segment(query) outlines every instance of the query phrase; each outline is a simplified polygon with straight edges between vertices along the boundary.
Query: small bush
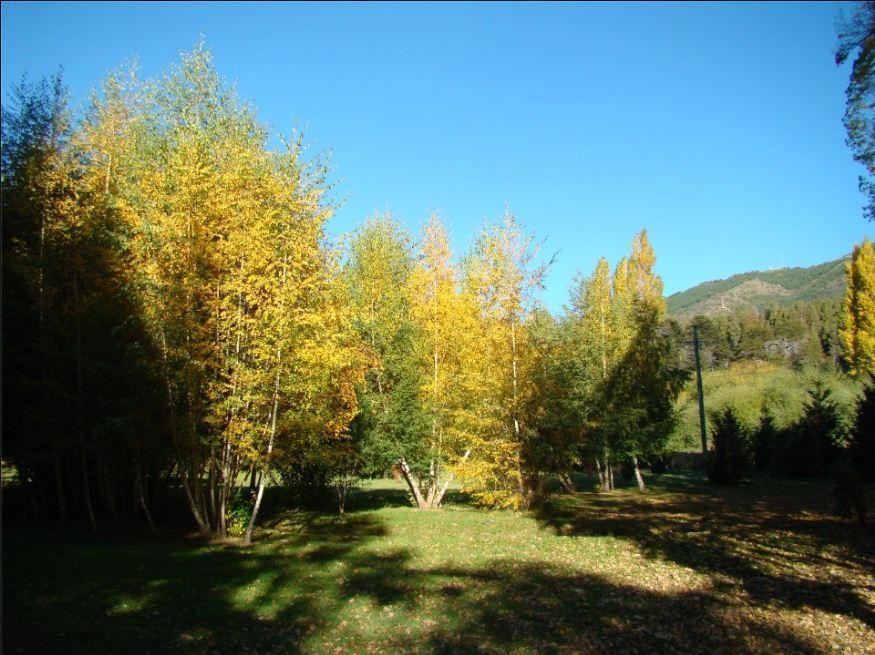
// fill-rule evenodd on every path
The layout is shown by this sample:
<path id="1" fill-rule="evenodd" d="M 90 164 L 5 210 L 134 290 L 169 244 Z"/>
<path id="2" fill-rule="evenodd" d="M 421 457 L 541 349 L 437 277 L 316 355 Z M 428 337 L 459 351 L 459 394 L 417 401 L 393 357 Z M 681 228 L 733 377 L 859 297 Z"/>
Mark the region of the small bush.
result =
<path id="1" fill-rule="evenodd" d="M 733 409 L 729 407 L 721 413 L 712 416 L 714 448 L 709 457 L 708 476 L 713 483 L 723 485 L 735 484 L 739 482 L 750 467 L 750 441 L 747 432 L 740 423 Z"/>
<path id="2" fill-rule="evenodd" d="M 254 506 L 254 500 L 251 493 L 248 488 L 237 488 L 231 495 L 227 510 L 227 530 L 229 535 L 237 537 L 244 535 L 249 524 Z"/>

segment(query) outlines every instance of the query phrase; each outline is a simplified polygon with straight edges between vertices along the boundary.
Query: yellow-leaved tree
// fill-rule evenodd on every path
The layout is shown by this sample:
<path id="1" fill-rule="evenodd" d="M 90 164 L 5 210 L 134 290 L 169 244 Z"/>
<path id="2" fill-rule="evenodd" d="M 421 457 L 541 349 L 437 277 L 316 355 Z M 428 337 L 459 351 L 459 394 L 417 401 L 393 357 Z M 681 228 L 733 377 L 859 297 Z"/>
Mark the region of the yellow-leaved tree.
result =
<path id="1" fill-rule="evenodd" d="M 415 329 L 414 360 L 419 373 L 421 402 L 430 424 L 415 465 L 402 456 L 399 460 L 399 467 L 419 508 L 439 507 L 454 475 L 465 463 L 470 453 L 471 442 L 470 415 L 474 410 L 470 401 L 477 396 L 470 394 L 472 371 L 473 304 L 470 296 L 461 290 L 458 273 L 454 264 L 446 230 L 438 215 L 432 215 L 424 228 L 419 250 L 419 257 L 410 275 L 408 287 L 410 318 Z"/>
<path id="2" fill-rule="evenodd" d="M 361 350 L 350 322 L 349 309 L 339 277 L 338 254 L 325 243 L 324 225 L 332 210 L 325 200 L 324 165 L 302 163 L 303 142 L 295 137 L 278 152 L 267 149 L 268 131 L 216 72 L 209 52 L 200 44 L 161 80 L 141 82 L 132 74 L 114 74 L 94 100 L 81 145 L 87 165 L 84 178 L 91 195 L 105 203 L 120 226 L 126 285 L 133 290 L 149 334 L 158 348 L 178 477 L 198 528 L 206 537 L 227 535 L 229 504 L 240 472 L 247 468 L 262 472 L 245 539 L 250 538 L 274 457 L 304 448 L 335 453 L 347 435 L 347 427 L 356 411 L 354 388 L 362 373 Z"/>
<path id="3" fill-rule="evenodd" d="M 475 499 L 486 505 L 518 508 L 530 505 L 540 495 L 543 477 L 534 462 L 537 438 L 524 411 L 533 392 L 531 369 L 535 361 L 535 353 L 531 347 L 527 325 L 534 307 L 535 293 L 541 287 L 548 265 L 537 263 L 538 249 L 533 236 L 525 233 L 515 217 L 507 213 L 499 225 L 486 225 L 476 239 L 465 265 L 465 287 L 476 303 L 479 366 L 473 367 L 478 376 L 480 402 L 470 465 L 466 471 L 465 484 Z"/>
<path id="4" fill-rule="evenodd" d="M 875 372 L 875 249 L 869 238 L 864 238 L 861 244 L 855 246 L 851 259 L 846 265 L 846 289 L 844 303 L 844 320 L 840 332 L 840 338 L 844 348 L 844 356 L 852 376 L 859 377 Z"/>

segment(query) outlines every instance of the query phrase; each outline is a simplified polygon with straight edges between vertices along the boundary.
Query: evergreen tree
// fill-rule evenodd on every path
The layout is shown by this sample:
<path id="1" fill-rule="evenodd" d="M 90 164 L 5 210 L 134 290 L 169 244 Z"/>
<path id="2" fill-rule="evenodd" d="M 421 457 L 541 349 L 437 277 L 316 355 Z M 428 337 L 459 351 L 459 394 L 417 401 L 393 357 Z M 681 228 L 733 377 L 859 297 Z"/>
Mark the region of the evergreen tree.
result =
<path id="1" fill-rule="evenodd" d="M 748 433 L 740 423 L 732 407 L 728 407 L 722 411 L 712 416 L 712 436 L 714 447 L 709 457 L 708 472 L 709 479 L 716 484 L 723 485 L 737 484 L 746 473 L 750 465 L 750 445 Z"/>
<path id="2" fill-rule="evenodd" d="M 830 390 L 819 380 L 808 391 L 808 398 L 804 405 L 802 417 L 790 427 L 788 438 L 784 440 L 785 446 L 776 465 L 777 469 L 790 475 L 804 477 L 815 477 L 827 474 L 845 445 L 845 429 Z"/>
<path id="3" fill-rule="evenodd" d="M 754 465 L 758 470 L 763 471 L 768 470 L 772 463 L 773 454 L 778 444 L 779 435 L 774 416 L 767 405 L 763 404 L 758 424 L 753 436 L 753 461 Z"/>

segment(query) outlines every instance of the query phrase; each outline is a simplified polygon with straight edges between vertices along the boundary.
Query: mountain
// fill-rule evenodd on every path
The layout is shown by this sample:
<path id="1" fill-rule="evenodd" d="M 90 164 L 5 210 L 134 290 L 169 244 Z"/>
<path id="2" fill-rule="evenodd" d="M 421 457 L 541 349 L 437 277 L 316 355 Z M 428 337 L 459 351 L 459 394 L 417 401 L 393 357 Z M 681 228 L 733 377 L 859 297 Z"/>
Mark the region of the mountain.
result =
<path id="1" fill-rule="evenodd" d="M 850 256 L 846 256 L 836 260 L 805 268 L 800 267 L 742 273 L 725 279 L 705 282 L 687 290 L 673 294 L 667 298 L 668 316 L 684 321 L 697 315 L 711 315 L 725 310 L 760 309 L 772 304 L 785 305 L 798 301 L 842 298 L 845 290 L 845 278 L 844 267 Z"/>

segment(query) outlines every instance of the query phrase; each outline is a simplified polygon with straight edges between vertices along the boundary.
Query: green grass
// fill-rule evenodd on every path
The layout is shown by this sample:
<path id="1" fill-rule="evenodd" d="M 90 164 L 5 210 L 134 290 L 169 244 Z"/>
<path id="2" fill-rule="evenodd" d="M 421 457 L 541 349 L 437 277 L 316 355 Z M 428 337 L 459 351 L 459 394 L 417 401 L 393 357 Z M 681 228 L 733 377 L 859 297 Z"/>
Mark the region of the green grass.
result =
<path id="1" fill-rule="evenodd" d="M 173 533 L 100 535 L 6 527 L 3 544 L 3 652 L 219 653 L 476 652 L 499 653 L 604 653 L 875 652 L 875 532 L 827 517 L 828 499 L 820 483 L 754 481 L 732 489 L 717 489 L 696 478 L 674 475 L 658 478 L 646 494 L 626 488 L 610 494 L 578 493 L 531 513 L 491 512 L 466 507 L 458 496 L 445 510 L 420 512 L 407 506 L 402 484 L 390 480 L 368 485 L 351 498 L 347 517 L 294 511 L 274 513 L 249 549 L 230 544 L 206 545 Z"/>

